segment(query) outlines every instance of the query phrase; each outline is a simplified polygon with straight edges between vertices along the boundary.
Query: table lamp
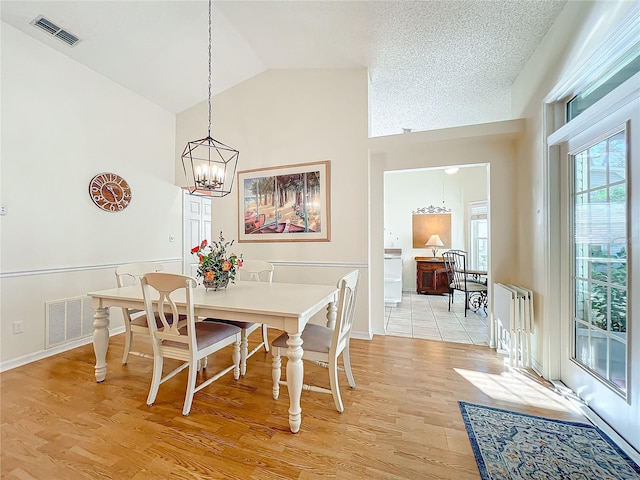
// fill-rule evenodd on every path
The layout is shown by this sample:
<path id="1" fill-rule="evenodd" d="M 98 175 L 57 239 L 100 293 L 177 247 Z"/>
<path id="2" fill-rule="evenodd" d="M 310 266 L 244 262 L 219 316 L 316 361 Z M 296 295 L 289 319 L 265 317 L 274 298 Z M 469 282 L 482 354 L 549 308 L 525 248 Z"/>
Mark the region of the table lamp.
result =
<path id="1" fill-rule="evenodd" d="M 436 257 L 436 253 L 438 249 L 437 247 L 442 247 L 445 245 L 444 244 L 439 236 L 440 235 L 435 234 L 431 235 L 425 245 L 425 246 L 429 247 L 433 247 L 432 250 L 434 259 Z"/>

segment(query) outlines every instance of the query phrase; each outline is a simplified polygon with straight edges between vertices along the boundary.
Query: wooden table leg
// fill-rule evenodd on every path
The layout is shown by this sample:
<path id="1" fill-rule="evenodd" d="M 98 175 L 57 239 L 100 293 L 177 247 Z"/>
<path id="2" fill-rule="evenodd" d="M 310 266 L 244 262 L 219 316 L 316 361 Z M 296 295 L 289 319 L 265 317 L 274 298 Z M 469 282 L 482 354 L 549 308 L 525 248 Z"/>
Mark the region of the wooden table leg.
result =
<path id="1" fill-rule="evenodd" d="M 95 369 L 95 377 L 98 383 L 105 380 L 107 371 L 106 356 L 109 340 L 109 312 L 108 308 L 95 308 L 94 320 L 93 325 L 94 329 L 93 338 L 93 343 L 96 360 Z"/>
<path id="2" fill-rule="evenodd" d="M 290 431 L 296 434 L 299 431 L 301 423 L 301 410 L 300 401 L 303 384 L 304 374 L 304 368 L 302 359 L 303 353 L 301 332 L 294 333 L 288 332 L 289 337 L 287 342 L 288 346 L 287 353 L 288 359 L 286 368 L 287 384 L 290 400 L 289 417 Z"/>
<path id="3" fill-rule="evenodd" d="M 240 369 L 240 374 L 243 378 L 246 374 L 246 365 L 248 354 L 248 337 L 247 330 L 243 329 L 242 331 L 240 349 L 241 362 Z"/>

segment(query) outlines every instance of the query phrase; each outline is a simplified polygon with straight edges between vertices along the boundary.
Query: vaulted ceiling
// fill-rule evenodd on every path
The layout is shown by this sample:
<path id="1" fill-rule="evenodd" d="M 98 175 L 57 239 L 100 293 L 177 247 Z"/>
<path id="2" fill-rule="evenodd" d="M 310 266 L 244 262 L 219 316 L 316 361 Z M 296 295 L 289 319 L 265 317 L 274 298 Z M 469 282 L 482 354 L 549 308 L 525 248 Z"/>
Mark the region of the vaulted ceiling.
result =
<path id="1" fill-rule="evenodd" d="M 508 119 L 510 115 L 510 86 L 565 5 L 566 0 L 327 1 L 216 1 L 213 5 L 213 95 L 269 69 L 368 68 L 370 83 L 371 136 L 402 133 L 403 129 L 425 130 Z M 208 53 L 208 7 L 206 1 L 4 1 L 0 3 L 2 20 L 65 55 L 172 112 L 179 112 L 207 99 Z M 30 24 L 39 14 L 81 39 L 73 48 Z"/>

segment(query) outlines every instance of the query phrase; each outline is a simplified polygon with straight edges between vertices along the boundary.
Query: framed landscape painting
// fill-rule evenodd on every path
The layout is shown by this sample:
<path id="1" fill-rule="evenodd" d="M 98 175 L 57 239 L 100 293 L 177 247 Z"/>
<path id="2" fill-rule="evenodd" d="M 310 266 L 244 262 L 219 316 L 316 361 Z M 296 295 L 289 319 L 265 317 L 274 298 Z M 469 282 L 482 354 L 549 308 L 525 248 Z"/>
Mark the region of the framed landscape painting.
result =
<path id="1" fill-rule="evenodd" d="M 248 170 L 238 172 L 239 242 L 298 241 L 330 241 L 330 161 L 299 164 Z"/>

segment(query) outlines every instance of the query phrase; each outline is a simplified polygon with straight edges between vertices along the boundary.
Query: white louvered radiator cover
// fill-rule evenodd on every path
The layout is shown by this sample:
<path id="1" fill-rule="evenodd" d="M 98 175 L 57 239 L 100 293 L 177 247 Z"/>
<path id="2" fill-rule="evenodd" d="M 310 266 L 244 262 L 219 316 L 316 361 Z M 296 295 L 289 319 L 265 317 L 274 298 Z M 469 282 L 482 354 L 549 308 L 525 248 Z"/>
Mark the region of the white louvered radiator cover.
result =
<path id="1" fill-rule="evenodd" d="M 508 352 L 511 366 L 530 367 L 532 358 L 531 349 L 531 336 L 534 328 L 533 291 L 517 285 L 506 285 L 498 283 L 493 283 L 494 292 L 493 311 L 494 317 L 497 322 L 497 337 L 498 351 L 502 353 Z"/>
<path id="2" fill-rule="evenodd" d="M 94 310 L 92 307 L 92 298 L 88 296 L 81 296 L 77 297 L 56 300 L 45 303 L 46 319 L 45 349 L 51 348 L 72 341 L 87 337 L 93 334 L 93 320 Z"/>

